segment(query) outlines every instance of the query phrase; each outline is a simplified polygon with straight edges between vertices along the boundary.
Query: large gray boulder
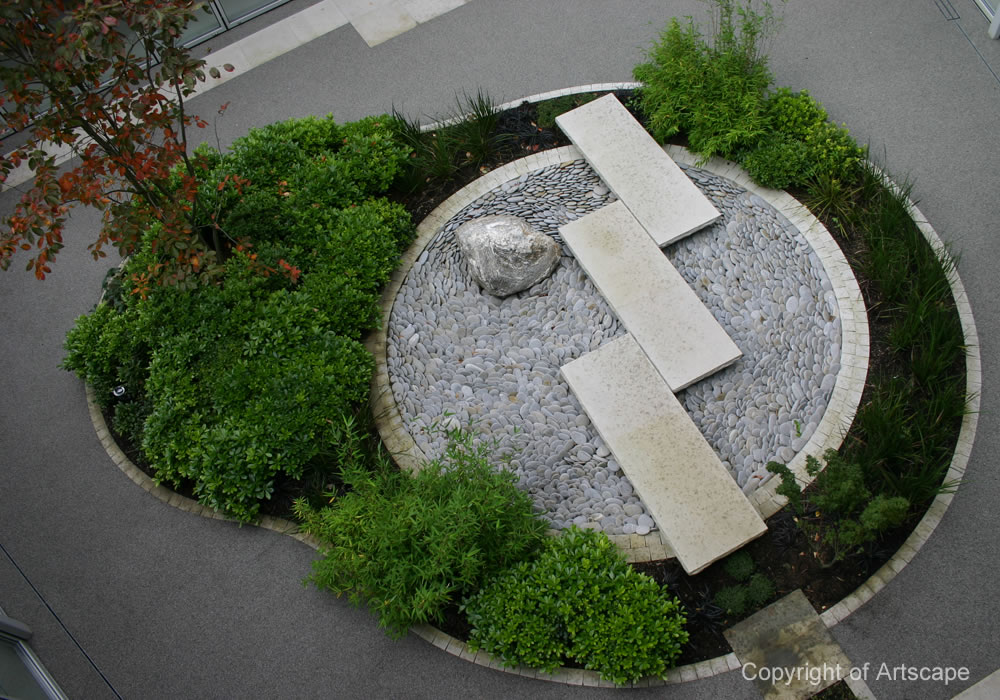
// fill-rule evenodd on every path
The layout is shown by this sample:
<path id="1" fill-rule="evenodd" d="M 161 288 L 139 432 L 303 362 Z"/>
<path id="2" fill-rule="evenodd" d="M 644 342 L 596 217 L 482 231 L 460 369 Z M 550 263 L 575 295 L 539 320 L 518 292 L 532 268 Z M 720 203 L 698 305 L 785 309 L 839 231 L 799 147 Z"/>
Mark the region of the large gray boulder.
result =
<path id="1" fill-rule="evenodd" d="M 560 246 L 550 237 L 535 230 L 522 219 L 512 216 L 486 216 L 466 222 L 456 232 L 458 243 L 473 277 L 487 294 L 503 297 L 531 287 L 549 275 L 557 265 L 560 257 Z"/>

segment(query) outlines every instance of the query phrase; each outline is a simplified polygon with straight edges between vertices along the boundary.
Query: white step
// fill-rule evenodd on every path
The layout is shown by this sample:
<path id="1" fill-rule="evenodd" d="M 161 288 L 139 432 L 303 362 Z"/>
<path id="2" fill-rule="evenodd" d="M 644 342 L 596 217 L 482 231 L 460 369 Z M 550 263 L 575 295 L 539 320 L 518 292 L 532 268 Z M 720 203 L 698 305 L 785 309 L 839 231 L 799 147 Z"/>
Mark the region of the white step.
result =
<path id="1" fill-rule="evenodd" d="M 667 245 L 719 219 L 721 214 L 708 199 L 614 96 L 610 94 L 556 117 L 556 123 L 616 195 L 636 217 L 659 247 Z"/>
<path id="2" fill-rule="evenodd" d="M 638 342 L 670 388 L 676 392 L 732 363 L 741 356 L 741 351 L 626 207 L 620 202 L 615 202 L 581 218 L 563 225 L 559 230 L 566 245 L 614 310 L 619 319 Z"/>
<path id="3" fill-rule="evenodd" d="M 685 571 L 692 575 L 764 533 L 767 527 L 633 337 L 627 334 L 561 367 L 561 372 L 594 425 L 645 504 Z"/>

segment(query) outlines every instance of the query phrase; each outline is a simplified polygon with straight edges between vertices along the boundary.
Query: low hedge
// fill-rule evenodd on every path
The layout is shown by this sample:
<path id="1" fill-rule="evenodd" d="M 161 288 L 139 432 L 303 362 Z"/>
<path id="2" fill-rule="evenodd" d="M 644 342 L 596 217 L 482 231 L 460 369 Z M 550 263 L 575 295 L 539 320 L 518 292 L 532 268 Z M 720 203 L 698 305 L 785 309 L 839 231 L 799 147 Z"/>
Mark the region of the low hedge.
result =
<path id="1" fill-rule="evenodd" d="M 491 582 L 465 603 L 468 619 L 473 628 L 468 639 L 471 650 L 484 649 L 507 666 L 521 665 L 552 671 L 568 658 L 600 673 L 602 678 L 622 685 L 645 676 L 662 676 L 674 665 L 689 637 L 684 628 L 686 618 L 679 601 L 669 596 L 654 580 L 630 567 L 619 550 L 603 533 L 573 528 L 546 542 L 538 559 L 523 561 Z"/>

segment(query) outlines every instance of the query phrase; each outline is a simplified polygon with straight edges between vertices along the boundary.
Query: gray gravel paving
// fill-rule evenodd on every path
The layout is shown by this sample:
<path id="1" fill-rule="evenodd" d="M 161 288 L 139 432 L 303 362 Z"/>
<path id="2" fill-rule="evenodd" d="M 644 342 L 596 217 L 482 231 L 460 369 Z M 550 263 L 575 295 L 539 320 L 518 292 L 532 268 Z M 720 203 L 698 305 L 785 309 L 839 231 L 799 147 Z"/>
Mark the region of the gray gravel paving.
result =
<path id="1" fill-rule="evenodd" d="M 525 174 L 475 200 L 446 223 L 420 256 L 398 292 L 390 319 L 387 350 L 390 379 L 395 400 L 415 440 L 430 457 L 440 456 L 447 441 L 446 430 L 472 424 L 483 439 L 494 440 L 534 502 L 557 530 L 574 524 L 615 534 L 645 534 L 656 528 L 641 500 L 559 374 L 559 367 L 627 331 L 568 250 L 552 275 L 526 291 L 501 299 L 482 293 L 464 264 L 453 234 L 461 224 L 477 217 L 502 214 L 518 216 L 561 243 L 558 226 L 609 204 L 616 199 L 585 161 L 579 160 Z M 742 360 L 678 394 L 690 415 L 745 492 L 750 493 L 768 479 L 767 461 L 789 461 L 808 440 L 825 410 L 839 367 L 841 332 L 837 304 L 828 277 L 803 236 L 766 202 L 723 178 L 695 167 L 685 170 L 724 215 L 721 221 L 667 248 L 666 255 L 742 350 Z"/>

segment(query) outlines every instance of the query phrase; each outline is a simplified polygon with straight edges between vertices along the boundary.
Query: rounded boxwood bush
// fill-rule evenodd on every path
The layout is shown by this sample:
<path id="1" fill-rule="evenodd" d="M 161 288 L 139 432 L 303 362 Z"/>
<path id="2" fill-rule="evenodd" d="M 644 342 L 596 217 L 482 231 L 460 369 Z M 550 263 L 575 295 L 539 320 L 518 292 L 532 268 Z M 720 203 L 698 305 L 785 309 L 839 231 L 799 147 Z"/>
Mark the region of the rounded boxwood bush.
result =
<path id="1" fill-rule="evenodd" d="M 622 685 L 645 676 L 663 676 L 677 659 L 689 635 L 684 629 L 686 619 L 679 602 L 667 594 L 654 580 L 629 566 L 616 546 L 603 533 L 573 528 L 548 541 L 537 560 L 523 562 L 499 577 L 467 601 L 466 610 L 473 629 L 470 635 L 470 648 L 485 650 L 508 666 L 523 665 L 552 671 L 568 658 L 600 673 L 602 678 Z"/>

